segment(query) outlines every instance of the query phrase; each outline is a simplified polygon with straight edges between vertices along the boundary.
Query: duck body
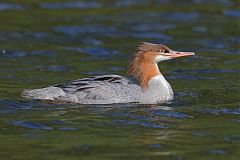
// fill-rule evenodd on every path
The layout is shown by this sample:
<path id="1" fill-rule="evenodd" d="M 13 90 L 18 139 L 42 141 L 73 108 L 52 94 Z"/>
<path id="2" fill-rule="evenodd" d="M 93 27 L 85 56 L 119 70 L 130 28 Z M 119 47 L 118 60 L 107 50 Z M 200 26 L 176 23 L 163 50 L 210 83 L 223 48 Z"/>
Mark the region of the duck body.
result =
<path id="1" fill-rule="evenodd" d="M 27 98 L 35 99 L 50 100 L 56 101 L 76 103 L 85 104 L 102 104 L 125 103 L 133 103 L 152 104 L 164 102 L 172 100 L 173 96 L 173 92 L 169 83 L 165 80 L 163 76 L 154 77 L 153 79 L 149 81 L 149 88 L 143 93 L 141 87 L 132 80 L 118 75 L 103 75 L 101 76 L 95 76 L 95 77 L 79 79 L 56 85 L 40 89 L 25 90 L 22 95 Z"/>

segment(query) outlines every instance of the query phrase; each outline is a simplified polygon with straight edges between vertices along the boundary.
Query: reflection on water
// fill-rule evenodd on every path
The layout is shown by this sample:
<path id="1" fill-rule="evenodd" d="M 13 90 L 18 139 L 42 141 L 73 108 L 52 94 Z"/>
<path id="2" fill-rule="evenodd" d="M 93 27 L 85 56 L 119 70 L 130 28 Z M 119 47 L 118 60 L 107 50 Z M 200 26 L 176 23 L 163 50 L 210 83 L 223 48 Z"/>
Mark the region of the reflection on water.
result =
<path id="1" fill-rule="evenodd" d="M 4 3 L 0 2 L 0 11 L 15 10 L 22 10 L 23 8 L 24 7 L 18 4 L 16 4 Z"/>
<path id="2" fill-rule="evenodd" d="M 0 4 L 0 98 L 1 131 L 0 158 L 5 159 L 77 159 L 81 158 L 92 159 L 196 159 L 201 156 L 205 159 L 238 159 L 239 145 L 240 140 L 239 133 L 240 112 L 239 105 L 239 62 L 238 64 L 240 38 L 238 21 L 240 13 L 237 0 L 193 0 L 186 2 L 174 0 L 100 0 L 47 1 L 41 2 L 28 0 L 19 2 L 3 0 Z M 44 87 L 70 80 L 98 74 L 115 74 L 126 75 L 128 61 L 138 44 L 143 41 L 162 43 L 168 45 L 173 49 L 179 50 L 194 51 L 197 56 L 164 62 L 159 65 L 160 69 L 172 86 L 175 92 L 175 99 L 172 103 L 155 105 L 123 104 L 101 105 L 89 105 L 54 103 L 46 101 L 26 100 L 20 97 L 20 93 L 23 89 Z"/>
<path id="3" fill-rule="evenodd" d="M 31 129 L 42 129 L 51 130 L 52 128 L 39 123 L 36 123 L 24 121 L 10 121 L 9 124 L 16 126 L 18 126 Z"/>
<path id="4" fill-rule="evenodd" d="M 101 3 L 95 2 L 86 2 L 76 1 L 74 2 L 68 2 L 52 3 L 41 3 L 41 8 L 46 9 L 72 9 L 76 8 L 80 9 L 93 8 L 97 8 L 101 7 Z"/>

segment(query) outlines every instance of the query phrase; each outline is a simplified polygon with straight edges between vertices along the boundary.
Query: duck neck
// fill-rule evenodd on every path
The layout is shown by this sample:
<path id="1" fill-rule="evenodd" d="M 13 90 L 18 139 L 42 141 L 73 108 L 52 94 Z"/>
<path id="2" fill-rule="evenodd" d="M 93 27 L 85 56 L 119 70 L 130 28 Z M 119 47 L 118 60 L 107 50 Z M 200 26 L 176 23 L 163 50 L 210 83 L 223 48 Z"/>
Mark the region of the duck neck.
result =
<path id="1" fill-rule="evenodd" d="M 159 70 L 157 63 L 142 63 L 141 66 L 141 73 L 139 77 L 140 85 L 142 89 L 142 90 L 144 93 L 147 89 L 149 85 L 149 81 L 154 77 L 161 75 L 160 71 Z"/>

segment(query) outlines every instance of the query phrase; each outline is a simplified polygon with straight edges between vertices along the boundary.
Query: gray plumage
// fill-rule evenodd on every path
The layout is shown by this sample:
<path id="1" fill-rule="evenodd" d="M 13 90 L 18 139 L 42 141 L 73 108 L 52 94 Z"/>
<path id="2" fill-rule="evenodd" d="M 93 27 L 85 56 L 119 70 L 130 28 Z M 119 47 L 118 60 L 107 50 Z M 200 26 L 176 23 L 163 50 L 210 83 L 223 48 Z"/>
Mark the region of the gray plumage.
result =
<path id="1" fill-rule="evenodd" d="M 34 99 L 38 99 L 60 101 L 77 103 L 86 104 L 100 104 L 123 103 L 133 103 L 131 102 L 140 103 L 151 103 L 162 102 L 167 100 L 171 100 L 173 96 L 171 88 L 167 82 L 167 87 L 163 85 L 159 85 L 161 80 L 158 78 L 154 79 L 149 82 L 149 90 L 143 93 L 140 86 L 134 83 L 130 80 L 121 76 L 115 75 L 104 75 L 102 76 L 98 76 L 89 78 L 85 78 L 67 82 L 67 83 L 60 84 L 40 89 L 26 90 L 22 93 L 22 96 L 27 98 Z M 165 94 L 168 89 L 169 86 L 171 91 L 170 95 Z"/>

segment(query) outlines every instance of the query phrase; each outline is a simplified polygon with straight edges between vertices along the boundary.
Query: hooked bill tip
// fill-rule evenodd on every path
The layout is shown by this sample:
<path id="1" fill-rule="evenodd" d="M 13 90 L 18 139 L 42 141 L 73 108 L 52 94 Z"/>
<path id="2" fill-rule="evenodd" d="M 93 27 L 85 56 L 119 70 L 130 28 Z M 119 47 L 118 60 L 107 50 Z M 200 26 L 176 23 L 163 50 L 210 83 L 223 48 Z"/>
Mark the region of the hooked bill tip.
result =
<path id="1" fill-rule="evenodd" d="M 193 52 L 182 52 L 183 54 L 190 55 L 195 55 L 195 53 Z"/>

